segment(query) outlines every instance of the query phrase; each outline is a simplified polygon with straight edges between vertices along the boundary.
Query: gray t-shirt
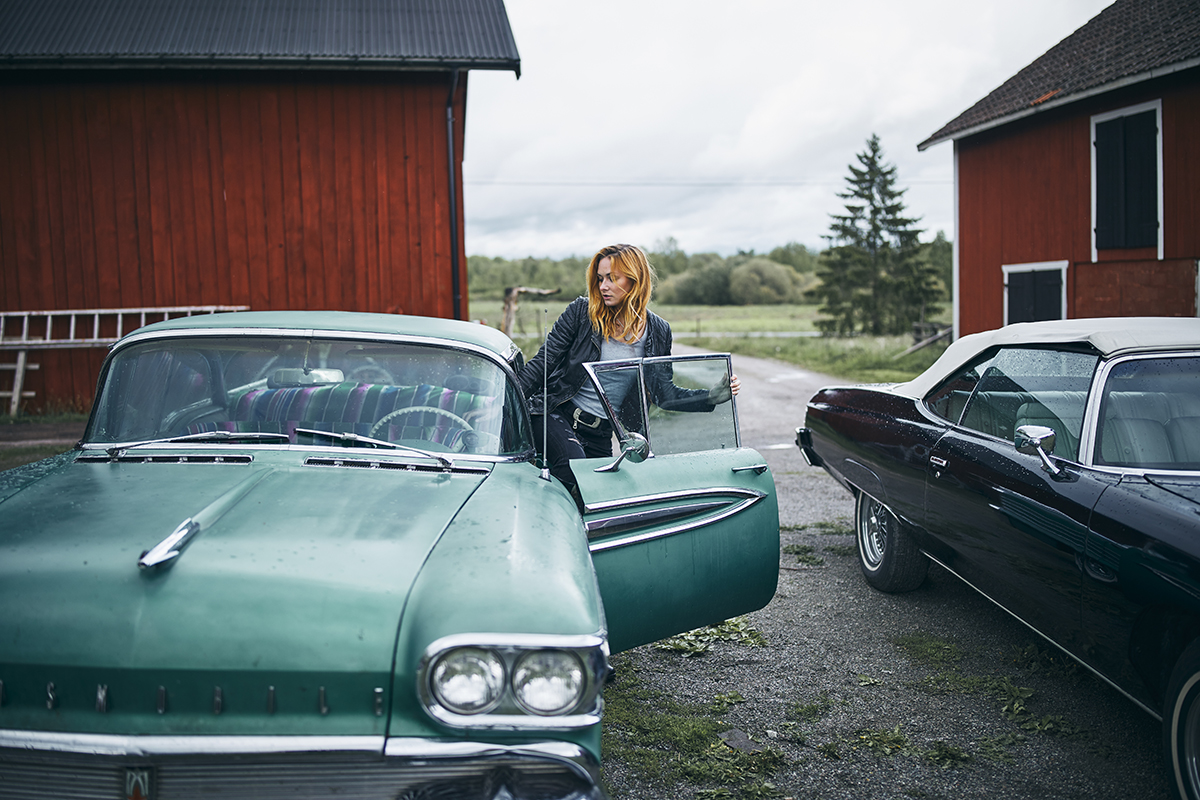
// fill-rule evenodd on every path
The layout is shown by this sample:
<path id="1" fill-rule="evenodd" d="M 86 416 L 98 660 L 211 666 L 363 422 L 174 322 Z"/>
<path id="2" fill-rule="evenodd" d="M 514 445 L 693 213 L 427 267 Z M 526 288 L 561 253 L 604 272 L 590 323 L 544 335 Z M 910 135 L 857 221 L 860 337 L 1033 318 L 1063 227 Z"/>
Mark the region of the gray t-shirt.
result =
<path id="1" fill-rule="evenodd" d="M 640 359 L 645 355 L 644 334 L 631 344 L 609 338 L 603 340 L 601 346 L 600 361 Z M 571 400 L 579 408 L 598 417 L 606 417 L 606 412 L 594 385 L 588 379 Z M 619 384 L 608 384 L 607 391 L 610 401 L 615 409 L 620 408 L 626 395 L 636 376 L 633 371 L 617 373 L 623 378 L 628 378 Z"/>

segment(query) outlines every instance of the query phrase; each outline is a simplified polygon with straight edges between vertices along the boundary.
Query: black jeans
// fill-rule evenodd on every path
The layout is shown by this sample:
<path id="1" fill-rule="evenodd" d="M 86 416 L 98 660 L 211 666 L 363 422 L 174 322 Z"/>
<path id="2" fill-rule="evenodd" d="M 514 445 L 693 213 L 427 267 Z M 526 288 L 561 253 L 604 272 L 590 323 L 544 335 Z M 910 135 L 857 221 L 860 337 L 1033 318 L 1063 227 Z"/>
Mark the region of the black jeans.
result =
<path id="1" fill-rule="evenodd" d="M 568 463 L 573 459 L 612 456 L 612 442 L 613 430 L 609 420 L 602 418 L 597 428 L 590 428 L 582 424 L 575 426 L 570 416 L 574 411 L 574 406 L 567 402 L 545 418 L 545 437 L 549 445 L 547 450 L 543 442 L 543 415 L 535 415 L 531 417 L 535 441 L 539 452 L 546 452 L 551 474 L 557 478 L 575 495 L 577 483 Z"/>

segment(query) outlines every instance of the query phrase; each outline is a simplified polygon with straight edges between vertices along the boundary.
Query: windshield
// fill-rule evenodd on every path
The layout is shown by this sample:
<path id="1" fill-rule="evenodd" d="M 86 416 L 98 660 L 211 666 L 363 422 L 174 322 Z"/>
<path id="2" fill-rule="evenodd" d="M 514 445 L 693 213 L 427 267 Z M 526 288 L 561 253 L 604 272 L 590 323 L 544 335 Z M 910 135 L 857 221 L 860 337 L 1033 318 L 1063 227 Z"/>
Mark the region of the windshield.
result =
<path id="1" fill-rule="evenodd" d="M 289 441 L 295 444 L 373 446 L 368 439 L 431 451 L 500 456 L 522 454 L 533 447 L 518 391 L 499 365 L 473 352 L 420 344 L 274 336 L 192 337 L 152 340 L 123 348 L 110 359 L 85 438 L 85 443 L 123 443 L 180 437 L 196 441 Z M 205 437 L 211 431 L 245 436 Z M 249 434 L 283 434 L 275 437 L 253 437 Z M 319 432 L 353 435 L 330 437 Z"/>

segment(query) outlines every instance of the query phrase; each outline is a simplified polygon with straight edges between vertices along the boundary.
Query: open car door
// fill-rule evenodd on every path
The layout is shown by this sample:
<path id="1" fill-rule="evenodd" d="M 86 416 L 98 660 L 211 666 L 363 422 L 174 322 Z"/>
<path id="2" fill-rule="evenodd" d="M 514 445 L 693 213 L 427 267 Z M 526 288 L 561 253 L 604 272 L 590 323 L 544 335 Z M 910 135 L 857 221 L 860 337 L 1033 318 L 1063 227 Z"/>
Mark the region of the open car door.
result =
<path id="1" fill-rule="evenodd" d="M 571 462 L 585 506 L 584 519 L 606 614 L 611 649 L 616 652 L 762 608 L 773 598 L 778 577 L 779 531 L 777 498 L 770 470 L 760 453 L 740 447 L 735 402 L 728 397 L 729 355 L 680 356 L 589 364 L 587 368 L 607 406 L 621 449 L 618 457 Z"/>

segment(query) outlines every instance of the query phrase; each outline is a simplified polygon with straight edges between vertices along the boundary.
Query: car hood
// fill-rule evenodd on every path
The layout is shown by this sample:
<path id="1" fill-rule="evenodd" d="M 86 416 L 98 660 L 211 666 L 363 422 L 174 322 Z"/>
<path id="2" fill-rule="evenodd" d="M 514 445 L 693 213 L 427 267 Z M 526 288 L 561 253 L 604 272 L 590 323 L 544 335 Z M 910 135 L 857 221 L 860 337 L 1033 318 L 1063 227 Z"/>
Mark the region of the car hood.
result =
<path id="1" fill-rule="evenodd" d="M 388 687 L 398 627 L 411 585 L 441 534 L 489 473 L 487 463 L 464 469 L 365 469 L 330 459 L 315 467 L 290 452 L 257 454 L 251 463 L 130 463 L 76 460 L 27 479 L 0 504 L 0 666 L 10 712 L 23 706 L 19 692 L 49 693 L 45 708 L 66 711 L 82 702 L 66 693 L 82 694 L 87 707 L 105 686 L 106 705 L 132 713 L 163 717 L 162 703 L 181 712 L 195 706 L 197 720 L 236 708 L 327 712 L 338 705 L 370 710 L 376 687 Z M 139 569 L 138 559 L 188 520 L 199 521 L 201 529 L 176 559 L 160 568 Z M 56 728 L 53 714 L 22 721 L 7 713 L 5 723 Z M 92 714 L 84 729 L 105 730 L 96 720 L 112 716 Z M 328 722 L 324 732 L 363 732 Z M 193 722 L 185 730 L 205 732 Z"/>

